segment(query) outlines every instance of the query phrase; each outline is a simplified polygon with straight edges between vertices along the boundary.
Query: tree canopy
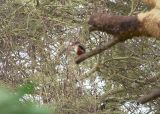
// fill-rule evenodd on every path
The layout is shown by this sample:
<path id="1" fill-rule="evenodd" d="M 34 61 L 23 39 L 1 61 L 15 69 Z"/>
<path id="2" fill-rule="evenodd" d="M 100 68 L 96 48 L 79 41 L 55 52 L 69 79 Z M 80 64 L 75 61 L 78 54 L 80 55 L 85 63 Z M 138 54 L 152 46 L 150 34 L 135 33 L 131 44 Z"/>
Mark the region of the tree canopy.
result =
<path id="1" fill-rule="evenodd" d="M 135 15 L 149 9 L 142 1 L 136 0 L 27 0 L 23 1 L 19 0 L 0 0 L 0 82 L 0 86 L 8 86 L 14 89 L 29 81 L 36 83 L 36 88 L 32 96 L 38 96 L 39 100 L 34 99 L 36 102 L 46 104 L 55 109 L 55 114 L 102 114 L 106 113 L 113 114 L 127 114 L 131 113 L 152 114 L 160 113 L 160 108 L 159 99 L 154 100 L 142 105 L 137 105 L 137 99 L 145 95 L 150 93 L 153 89 L 160 88 L 160 43 L 157 39 L 142 37 L 141 39 L 137 38 L 131 39 L 117 45 L 85 61 L 79 65 L 75 64 L 75 60 L 76 56 L 72 48 L 68 49 L 70 43 L 74 41 L 80 41 L 85 45 L 87 52 L 91 51 L 96 47 L 98 47 L 111 40 L 113 36 L 103 32 L 97 31 L 90 33 L 88 29 L 88 18 L 94 13 L 99 11 L 119 15 Z"/>

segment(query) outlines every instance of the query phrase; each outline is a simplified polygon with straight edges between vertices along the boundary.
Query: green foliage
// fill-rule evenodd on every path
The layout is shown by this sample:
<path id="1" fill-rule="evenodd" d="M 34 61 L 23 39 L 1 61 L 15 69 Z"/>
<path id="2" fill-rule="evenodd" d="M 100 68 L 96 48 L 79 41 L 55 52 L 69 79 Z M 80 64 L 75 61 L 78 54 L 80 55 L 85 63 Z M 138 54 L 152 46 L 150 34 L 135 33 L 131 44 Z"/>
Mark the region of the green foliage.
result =
<path id="1" fill-rule="evenodd" d="M 20 89 L 20 92 L 23 94 L 30 94 L 34 92 L 35 88 L 33 87 L 35 87 L 35 83 L 31 82 L 26 82 L 25 85 L 24 83 Z"/>
<path id="2" fill-rule="evenodd" d="M 29 93 L 32 92 L 33 92 L 34 86 L 31 84 L 27 84 L 23 86 L 22 87 L 22 88 L 16 92 L 11 92 L 7 89 L 3 88 L 0 88 L 0 113 L 3 114 L 49 114 L 49 112 L 46 107 L 36 105 L 35 103 L 29 102 L 25 103 L 22 98 L 23 98 L 24 95 Z"/>

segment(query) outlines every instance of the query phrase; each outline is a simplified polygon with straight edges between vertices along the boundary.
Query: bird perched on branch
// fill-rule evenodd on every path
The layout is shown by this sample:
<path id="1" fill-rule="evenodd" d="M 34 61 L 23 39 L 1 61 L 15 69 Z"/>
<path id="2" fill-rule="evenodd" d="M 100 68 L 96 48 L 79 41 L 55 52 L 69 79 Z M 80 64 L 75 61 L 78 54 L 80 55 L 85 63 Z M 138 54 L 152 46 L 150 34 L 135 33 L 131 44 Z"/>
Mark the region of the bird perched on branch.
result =
<path id="1" fill-rule="evenodd" d="M 69 53 L 74 51 L 74 53 L 78 56 L 79 56 L 85 53 L 86 51 L 85 46 L 84 48 L 84 44 L 83 46 L 79 41 L 72 41 L 74 42 L 69 42 L 68 46 L 62 50 L 59 54 L 59 56 L 60 56 L 65 53 L 68 55 Z"/>
<path id="2" fill-rule="evenodd" d="M 85 47 L 78 41 L 74 41 L 76 42 L 72 42 L 71 45 L 72 46 L 73 46 L 76 53 L 76 55 L 79 55 L 77 56 L 84 54 L 86 51 Z"/>

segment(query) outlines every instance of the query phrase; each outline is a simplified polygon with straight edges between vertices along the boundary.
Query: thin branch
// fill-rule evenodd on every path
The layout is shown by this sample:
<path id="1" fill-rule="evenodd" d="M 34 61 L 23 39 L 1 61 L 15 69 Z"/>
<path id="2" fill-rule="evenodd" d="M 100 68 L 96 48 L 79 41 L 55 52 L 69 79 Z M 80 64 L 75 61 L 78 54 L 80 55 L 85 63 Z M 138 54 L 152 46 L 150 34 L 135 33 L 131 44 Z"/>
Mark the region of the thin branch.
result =
<path id="1" fill-rule="evenodd" d="M 160 89 L 156 89 L 154 90 L 150 93 L 141 97 L 137 100 L 138 102 L 139 103 L 144 104 L 148 102 L 158 98 L 159 96 L 160 98 Z"/>
<path id="2" fill-rule="evenodd" d="M 77 58 L 76 57 L 75 63 L 78 64 L 90 57 L 91 57 L 104 51 L 105 50 L 109 49 L 110 48 L 116 44 L 120 42 L 121 41 L 117 38 L 114 38 L 111 42 L 107 43 L 102 46 L 98 47 L 92 51 L 84 54 L 80 56 Z"/>
<path id="3" fill-rule="evenodd" d="M 159 72 L 156 76 L 145 80 L 144 80 L 143 84 L 142 82 L 133 86 L 132 89 L 136 89 L 140 87 L 143 87 L 148 84 L 155 83 L 155 80 L 159 80 L 160 74 Z M 101 101 L 103 101 L 111 95 L 113 96 L 115 94 L 121 93 L 127 90 L 124 89 L 126 88 L 118 88 L 114 90 L 111 90 L 106 93 L 101 97 Z M 142 103 L 142 101 L 144 100 L 140 99 L 136 101 L 138 101 L 138 103 Z M 157 96 L 155 99 L 158 98 Z"/>

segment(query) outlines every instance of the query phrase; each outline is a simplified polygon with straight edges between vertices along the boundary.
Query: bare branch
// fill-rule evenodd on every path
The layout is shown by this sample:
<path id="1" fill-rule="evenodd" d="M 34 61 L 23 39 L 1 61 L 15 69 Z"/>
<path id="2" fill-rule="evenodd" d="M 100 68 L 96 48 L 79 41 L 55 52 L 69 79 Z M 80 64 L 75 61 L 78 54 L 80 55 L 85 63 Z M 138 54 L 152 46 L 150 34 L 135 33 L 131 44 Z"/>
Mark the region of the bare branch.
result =
<path id="1" fill-rule="evenodd" d="M 158 98 L 159 96 L 160 98 L 160 89 L 156 89 L 154 90 L 150 93 L 141 97 L 138 99 L 138 103 L 144 104 L 150 101 Z"/>
<path id="2" fill-rule="evenodd" d="M 78 57 L 75 61 L 76 64 L 78 64 L 90 57 L 91 57 L 104 51 L 105 50 L 110 48 L 116 44 L 120 42 L 120 39 L 116 38 L 114 38 L 111 42 L 107 43 L 102 46 L 98 47 L 92 51 L 84 54 Z"/>

